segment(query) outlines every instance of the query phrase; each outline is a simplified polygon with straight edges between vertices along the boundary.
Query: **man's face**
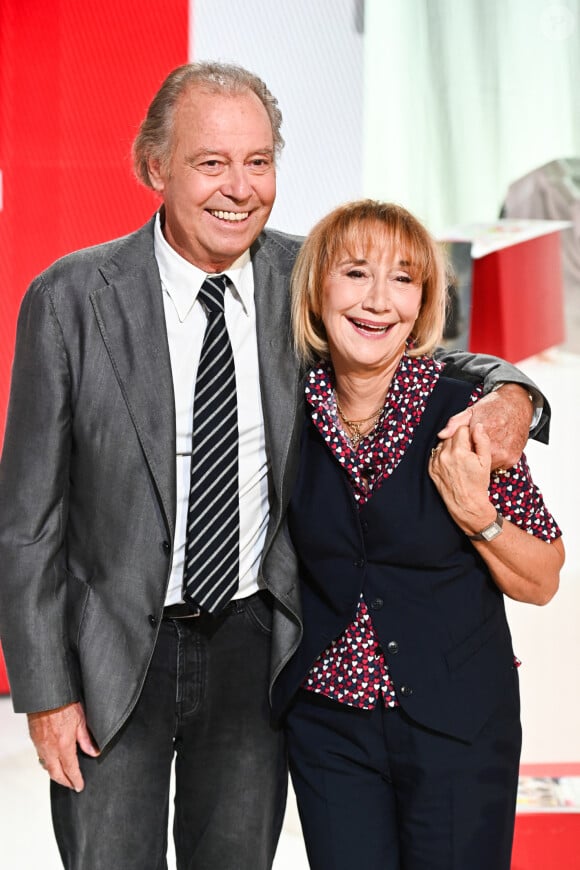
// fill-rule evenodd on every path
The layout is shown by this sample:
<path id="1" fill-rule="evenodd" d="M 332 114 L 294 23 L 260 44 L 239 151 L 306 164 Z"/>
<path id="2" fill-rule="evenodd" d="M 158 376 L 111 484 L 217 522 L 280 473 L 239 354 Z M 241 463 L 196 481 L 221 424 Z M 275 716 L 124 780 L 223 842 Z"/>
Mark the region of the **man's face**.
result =
<path id="1" fill-rule="evenodd" d="M 182 256 L 206 272 L 217 272 L 226 269 L 254 242 L 266 223 L 274 203 L 276 188 L 273 135 L 269 117 L 258 97 L 252 92 L 234 96 L 206 92 L 198 87 L 193 87 L 181 97 L 176 110 L 172 157 L 166 170 L 156 160 L 150 160 L 149 169 L 152 182 L 164 200 L 165 210 L 164 234 L 168 242 Z"/>

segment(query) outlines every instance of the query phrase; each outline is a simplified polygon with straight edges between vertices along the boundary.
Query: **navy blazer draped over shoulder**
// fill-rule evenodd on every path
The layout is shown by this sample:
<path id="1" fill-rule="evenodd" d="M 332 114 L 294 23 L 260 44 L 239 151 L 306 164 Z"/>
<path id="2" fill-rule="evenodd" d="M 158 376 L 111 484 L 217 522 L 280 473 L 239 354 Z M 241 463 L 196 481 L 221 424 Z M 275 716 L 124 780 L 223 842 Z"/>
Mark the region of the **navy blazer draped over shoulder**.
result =
<path id="1" fill-rule="evenodd" d="M 430 451 L 449 416 L 467 406 L 471 385 L 441 377 L 428 401 L 420 423 L 399 465 L 360 508 L 355 501 L 350 481 L 309 419 L 305 424 L 300 467 L 290 507 L 289 528 L 301 562 L 301 590 L 304 625 L 303 642 L 275 686 L 275 708 L 280 712 L 287 707 L 316 658 L 353 620 L 362 591 L 403 709 L 418 723 L 470 742 L 513 684 L 513 650 L 502 595 L 473 546 L 451 518 L 427 472 Z"/>

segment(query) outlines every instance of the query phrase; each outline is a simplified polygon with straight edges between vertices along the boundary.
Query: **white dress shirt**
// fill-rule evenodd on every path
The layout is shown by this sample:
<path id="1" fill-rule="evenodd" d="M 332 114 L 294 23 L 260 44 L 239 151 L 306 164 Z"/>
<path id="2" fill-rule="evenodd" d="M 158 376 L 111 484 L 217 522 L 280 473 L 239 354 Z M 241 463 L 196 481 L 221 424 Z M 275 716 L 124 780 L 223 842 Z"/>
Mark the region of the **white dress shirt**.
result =
<path id="1" fill-rule="evenodd" d="M 232 283 L 228 286 L 225 296 L 225 316 L 235 361 L 238 408 L 239 447 L 240 572 L 239 589 L 234 597 L 244 597 L 258 590 L 257 574 L 269 517 L 268 486 L 268 464 L 259 377 L 253 271 L 248 250 L 225 272 Z M 175 399 L 176 427 L 176 524 L 172 567 L 165 605 L 182 602 L 182 595 L 187 512 L 190 485 L 193 409 L 196 375 L 206 323 L 206 314 L 197 296 L 207 274 L 180 256 L 167 242 L 163 235 L 158 214 L 155 223 L 154 239 L 155 255 L 160 272 Z"/>

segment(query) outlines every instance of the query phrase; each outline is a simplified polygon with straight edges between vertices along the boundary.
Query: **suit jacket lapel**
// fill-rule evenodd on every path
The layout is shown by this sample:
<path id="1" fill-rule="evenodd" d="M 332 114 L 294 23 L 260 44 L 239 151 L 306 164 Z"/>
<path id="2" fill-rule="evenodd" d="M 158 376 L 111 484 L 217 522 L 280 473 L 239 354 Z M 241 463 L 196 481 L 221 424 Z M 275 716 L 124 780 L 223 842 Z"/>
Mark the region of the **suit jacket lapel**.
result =
<path id="1" fill-rule="evenodd" d="M 291 344 L 289 293 L 289 274 L 279 269 L 275 259 L 269 251 L 267 242 L 261 246 L 259 242 L 253 252 L 254 284 L 257 324 L 257 335 L 260 371 L 260 382 L 265 421 L 267 447 L 271 462 L 272 478 L 280 503 L 284 502 L 286 494 L 283 486 L 288 466 L 288 459 L 292 457 L 293 438 L 297 424 L 297 408 L 301 383 L 299 369 Z"/>
<path id="2" fill-rule="evenodd" d="M 90 295 L 101 333 L 162 504 L 169 530 L 173 534 L 175 522 L 175 416 L 173 385 L 160 279 L 153 246 L 153 221 L 127 239 L 127 243 L 100 269 L 107 284 Z"/>

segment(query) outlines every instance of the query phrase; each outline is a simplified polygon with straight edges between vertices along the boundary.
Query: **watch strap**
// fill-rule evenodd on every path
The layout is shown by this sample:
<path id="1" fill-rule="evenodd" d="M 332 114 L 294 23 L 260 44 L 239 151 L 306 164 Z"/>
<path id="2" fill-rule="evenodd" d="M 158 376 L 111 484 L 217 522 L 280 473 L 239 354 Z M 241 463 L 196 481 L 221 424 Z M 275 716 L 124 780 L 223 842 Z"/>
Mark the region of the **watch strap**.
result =
<path id="1" fill-rule="evenodd" d="M 476 541 L 491 541 L 501 533 L 504 519 L 502 515 L 496 510 L 496 519 L 485 527 L 479 532 L 473 535 L 466 536 L 471 540 Z"/>

